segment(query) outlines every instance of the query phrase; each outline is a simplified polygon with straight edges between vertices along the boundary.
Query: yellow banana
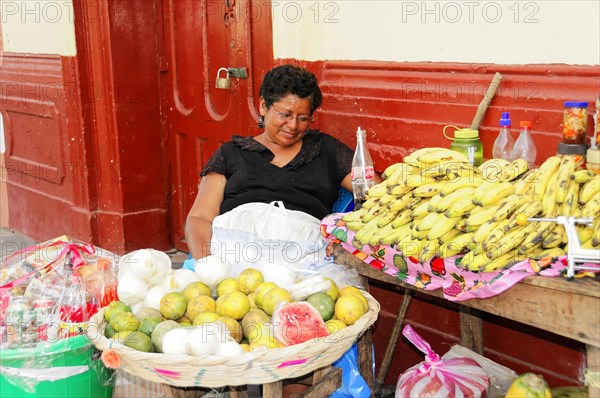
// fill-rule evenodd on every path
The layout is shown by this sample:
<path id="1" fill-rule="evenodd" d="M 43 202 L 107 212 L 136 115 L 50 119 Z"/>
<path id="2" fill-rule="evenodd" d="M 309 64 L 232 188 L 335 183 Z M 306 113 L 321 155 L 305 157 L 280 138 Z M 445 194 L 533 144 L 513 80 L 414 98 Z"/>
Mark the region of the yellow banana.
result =
<path id="1" fill-rule="evenodd" d="M 377 225 L 379 218 L 383 216 L 380 214 L 372 219 L 372 220 L 366 223 L 361 229 L 356 232 L 354 239 L 360 243 L 365 244 L 368 242 L 378 229 Z"/>
<path id="2" fill-rule="evenodd" d="M 582 208 L 581 211 L 581 217 L 589 217 L 594 218 L 600 215 L 600 194 L 589 200 L 588 200 Z"/>
<path id="3" fill-rule="evenodd" d="M 539 169 L 534 169 L 528 171 L 523 177 L 514 182 L 515 190 L 515 194 L 528 195 L 533 195 L 535 185 L 539 178 Z"/>
<path id="4" fill-rule="evenodd" d="M 413 175 L 409 175 L 401 182 L 405 185 L 412 188 L 417 188 L 423 185 L 429 184 L 437 182 L 437 180 L 432 177 L 424 175 L 419 174 L 415 174 Z"/>
<path id="5" fill-rule="evenodd" d="M 429 200 L 428 207 L 429 208 L 427 208 L 429 212 L 439 212 L 436 210 L 440 201 L 443 199 L 439 193 L 435 195 Z"/>
<path id="6" fill-rule="evenodd" d="M 463 216 L 473 210 L 477 206 L 473 202 L 470 196 L 466 196 L 454 202 L 448 209 L 444 214 L 448 217 L 459 217 Z"/>
<path id="7" fill-rule="evenodd" d="M 422 265 L 428 261 L 435 256 L 439 248 L 439 243 L 436 238 L 435 240 L 428 240 L 423 244 L 420 255 L 419 256 L 419 261 Z"/>
<path id="8" fill-rule="evenodd" d="M 591 199 L 600 195 L 600 175 L 596 175 L 587 182 L 582 186 L 579 195 L 579 202 L 583 204 L 587 203 Z"/>
<path id="9" fill-rule="evenodd" d="M 385 181 L 388 187 L 394 186 L 403 181 L 410 175 L 419 174 L 420 168 L 415 164 L 404 162 L 399 164 L 395 170 L 389 176 Z"/>
<path id="10" fill-rule="evenodd" d="M 551 217 L 554 215 L 554 211 L 557 204 L 556 199 L 556 187 L 558 179 L 559 173 L 557 169 L 551 177 L 546 187 L 546 189 L 542 198 L 543 212 L 545 216 Z"/>
<path id="11" fill-rule="evenodd" d="M 436 182 L 426 184 L 418 187 L 413 190 L 412 195 L 416 197 L 428 197 L 430 198 L 434 196 L 439 193 L 444 183 Z"/>
<path id="12" fill-rule="evenodd" d="M 507 167 L 510 163 L 509 161 L 501 159 L 491 159 L 486 161 L 479 166 L 479 169 L 484 180 L 490 182 L 494 183 L 500 181 L 500 177 L 503 169 Z"/>
<path id="13" fill-rule="evenodd" d="M 387 180 L 398 168 L 402 167 L 403 162 L 398 162 L 400 163 L 395 163 L 387 167 L 382 174 L 382 178 L 385 180 Z"/>
<path id="14" fill-rule="evenodd" d="M 592 171 L 587 169 L 581 169 L 583 170 L 578 170 L 576 171 L 570 176 L 571 180 L 579 184 L 584 184 L 594 177 L 595 175 L 596 174 Z"/>
<path id="15" fill-rule="evenodd" d="M 462 233 L 454 238 L 444 243 L 439 247 L 438 252 L 438 256 L 445 258 L 453 256 L 459 254 L 469 247 L 472 243 L 473 233 Z"/>
<path id="16" fill-rule="evenodd" d="M 493 221 L 490 219 L 481 224 L 478 229 L 474 232 L 473 239 L 474 242 L 479 243 L 485 241 L 490 234 L 502 221 L 502 220 L 497 221 Z"/>
<path id="17" fill-rule="evenodd" d="M 364 209 L 368 210 L 378 205 L 379 198 L 377 197 L 373 197 L 375 198 L 371 198 L 367 199 L 363 204 L 362 203 L 361 210 Z"/>
<path id="18" fill-rule="evenodd" d="M 377 226 L 378 228 L 382 228 L 390 224 L 394 221 L 399 213 L 399 211 L 385 210 L 382 214 L 382 215 L 378 220 Z M 391 224 L 390 226 L 392 229 Z"/>
<path id="19" fill-rule="evenodd" d="M 412 218 L 415 219 L 419 219 L 424 217 L 431 212 L 428 211 L 429 199 L 423 199 L 412 211 Z"/>
<path id="20" fill-rule="evenodd" d="M 440 201 L 433 206 L 435 206 L 433 210 L 439 212 L 444 212 L 450 208 L 452 204 L 453 204 L 462 198 L 466 197 L 470 198 L 475 189 L 474 187 L 464 187 L 453 192 L 447 195 L 442 198 L 440 195 Z"/>
<path id="21" fill-rule="evenodd" d="M 380 242 L 382 244 L 392 244 L 403 238 L 408 235 L 410 235 L 411 229 L 411 224 L 405 224 L 400 227 L 395 229 L 394 229 L 388 234 L 381 237 Z"/>
<path id="22" fill-rule="evenodd" d="M 598 248 L 598 244 L 595 244 L 593 238 L 591 238 L 586 241 L 580 244 L 581 248 L 584 249 L 593 249 Z"/>
<path id="23" fill-rule="evenodd" d="M 357 231 L 364 227 L 366 225 L 361 221 L 347 221 L 346 223 L 346 227 L 351 230 L 353 231 Z"/>
<path id="24" fill-rule="evenodd" d="M 569 183 L 572 182 L 570 178 L 573 174 L 575 170 L 575 160 L 573 156 L 569 155 L 565 155 L 562 159 L 559 167 L 557 180 L 556 184 L 556 188 L 555 199 L 557 203 L 561 204 L 563 203 L 569 187 Z"/>
<path id="25" fill-rule="evenodd" d="M 505 226 L 504 230 L 508 231 L 517 227 L 518 227 L 517 217 L 522 214 L 528 218 L 534 217 L 538 215 L 542 212 L 542 205 L 539 201 L 527 202 L 516 211 L 512 215 L 509 219 L 509 223 Z"/>
<path id="26" fill-rule="evenodd" d="M 541 201 L 548 186 L 554 174 L 558 169 L 560 165 L 561 161 L 561 156 L 551 156 L 540 166 L 539 171 L 539 177 L 535 185 L 534 190 L 534 198 Z"/>
<path id="27" fill-rule="evenodd" d="M 392 202 L 398 198 L 396 197 L 398 196 L 386 193 L 384 195 L 380 197 L 378 203 L 382 206 L 386 206 L 390 204 Z"/>
<path id="28" fill-rule="evenodd" d="M 375 232 L 366 243 L 371 246 L 375 245 L 380 244 L 382 239 L 392 233 L 394 230 L 390 223 L 387 224 L 380 227 L 379 225 Z"/>
<path id="29" fill-rule="evenodd" d="M 479 269 L 480 272 L 496 272 L 503 269 L 507 268 L 517 262 L 521 261 L 526 258 L 517 256 L 513 250 L 497 258 L 489 260 L 482 265 Z"/>
<path id="30" fill-rule="evenodd" d="M 469 159 L 461 153 L 448 149 L 445 149 L 426 153 L 417 157 L 417 160 L 422 163 L 429 164 L 444 162 L 453 161 L 463 162 L 468 163 Z"/>
<path id="31" fill-rule="evenodd" d="M 507 197 L 502 201 L 500 202 L 496 213 L 492 215 L 491 220 L 496 221 L 504 219 L 508 217 L 514 210 L 522 205 L 526 200 L 522 195 L 514 194 Z"/>
<path id="32" fill-rule="evenodd" d="M 532 258 L 537 259 L 548 258 L 546 257 L 553 258 L 563 256 L 566 254 L 564 250 L 560 248 L 556 247 L 552 248 L 541 251 L 530 257 Z"/>
<path id="33" fill-rule="evenodd" d="M 572 216 L 576 211 L 578 207 L 579 185 L 575 181 L 571 180 L 570 182 L 562 205 L 560 214 L 564 216 Z"/>
<path id="34" fill-rule="evenodd" d="M 476 188 L 484 182 L 479 176 L 475 176 L 471 177 L 467 176 L 461 176 L 461 177 L 453 179 L 448 180 L 441 190 L 440 193 L 441 196 L 446 196 L 457 190 L 467 187 L 472 187 Z"/>
<path id="35" fill-rule="evenodd" d="M 461 218 L 459 217 L 449 218 L 442 214 L 440 220 L 439 218 L 429 231 L 427 235 L 427 240 L 433 240 L 438 238 L 450 231 L 454 228 Z"/>
<path id="36" fill-rule="evenodd" d="M 377 198 L 381 197 L 387 193 L 387 187 L 386 182 L 382 182 L 380 183 L 375 185 L 370 188 L 369 189 L 367 195 L 368 198 L 373 198 L 377 197 Z"/>
<path id="37" fill-rule="evenodd" d="M 428 213 L 415 227 L 416 231 L 430 230 L 437 223 L 442 221 L 446 217 L 442 214 L 438 213 Z"/>
<path id="38" fill-rule="evenodd" d="M 542 247 L 545 249 L 557 247 L 562 243 L 563 239 L 566 234 L 563 226 L 559 224 L 556 224 L 550 233 L 546 235 L 542 242 Z"/>
<path id="39" fill-rule="evenodd" d="M 483 181 L 480 185 L 476 187 L 475 191 L 473 193 L 473 199 L 474 203 L 478 203 L 480 199 L 484 197 L 491 189 L 497 186 L 498 182 Z"/>
<path id="40" fill-rule="evenodd" d="M 592 238 L 594 231 L 592 227 L 590 226 L 585 225 L 581 224 L 577 224 L 576 227 L 577 235 L 580 243 L 584 242 Z"/>
<path id="41" fill-rule="evenodd" d="M 556 224 L 552 222 L 538 222 L 536 227 L 531 234 L 524 239 L 519 248 L 519 252 L 523 254 L 529 252 L 532 247 L 541 246 L 542 243 L 545 237 L 552 231 Z"/>
<path id="42" fill-rule="evenodd" d="M 496 242 L 505 235 L 505 229 L 511 221 L 510 219 L 506 219 L 499 222 L 496 227 L 494 227 L 482 243 L 483 244 L 492 244 Z"/>
<path id="43" fill-rule="evenodd" d="M 413 188 L 407 186 L 402 183 L 400 183 L 388 188 L 387 193 L 392 195 L 399 196 L 405 195 L 409 193 L 413 190 Z"/>
<path id="44" fill-rule="evenodd" d="M 352 212 L 346 213 L 342 216 L 342 220 L 348 222 L 361 221 L 363 217 L 367 212 L 368 210 L 363 207 L 361 209 Z"/>
<path id="45" fill-rule="evenodd" d="M 517 179 L 524 175 L 529 169 L 529 165 L 527 161 L 523 159 L 516 159 L 503 169 L 500 177 L 500 181 L 512 181 Z"/>
<path id="46" fill-rule="evenodd" d="M 454 228 L 444 234 L 439 237 L 438 236 L 438 241 L 440 244 L 444 244 L 444 243 L 449 241 L 458 235 L 462 233 L 461 232 Z"/>
<path id="47" fill-rule="evenodd" d="M 402 195 L 392 202 L 388 204 L 388 209 L 394 211 L 402 210 L 406 209 L 408 204 L 412 201 L 413 198 L 409 195 Z"/>
<path id="48" fill-rule="evenodd" d="M 368 210 L 366 214 L 363 216 L 362 220 L 364 223 L 368 223 L 374 219 L 376 217 L 380 215 L 384 212 L 387 211 L 387 207 L 379 205 L 376 205 Z"/>
<path id="49" fill-rule="evenodd" d="M 485 222 L 491 219 L 496 212 L 497 212 L 500 205 L 494 205 L 487 207 L 481 207 L 482 210 L 474 213 L 470 213 L 466 221 L 467 226 L 481 226 Z"/>
<path id="50" fill-rule="evenodd" d="M 412 218 L 411 213 L 413 212 L 409 209 L 405 209 L 392 221 L 391 225 L 392 224 L 393 228 L 398 228 L 402 226 L 411 222 Z"/>
<path id="51" fill-rule="evenodd" d="M 495 187 L 490 190 L 485 196 L 477 198 L 475 201 L 475 197 L 473 202 L 481 206 L 487 206 L 495 203 L 506 197 L 515 193 L 514 185 L 508 182 L 501 182 Z"/>
<path id="52" fill-rule="evenodd" d="M 503 255 L 518 247 L 523 241 L 536 227 L 535 223 L 530 223 L 525 226 L 517 228 L 515 228 L 507 233 L 507 234 L 498 241 L 493 246 L 486 249 L 486 254 L 488 258 L 493 259 Z"/>
<path id="53" fill-rule="evenodd" d="M 600 246 L 600 217 L 596 217 L 596 218 L 592 226 L 593 234 L 592 238 L 593 240 L 593 246 L 597 247 Z"/>

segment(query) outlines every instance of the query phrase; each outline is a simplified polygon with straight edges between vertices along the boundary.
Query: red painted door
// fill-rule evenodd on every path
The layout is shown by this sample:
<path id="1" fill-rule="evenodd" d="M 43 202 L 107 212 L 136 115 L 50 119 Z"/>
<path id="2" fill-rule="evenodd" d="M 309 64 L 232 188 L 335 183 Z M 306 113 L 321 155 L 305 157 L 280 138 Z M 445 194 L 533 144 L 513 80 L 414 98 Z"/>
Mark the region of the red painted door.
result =
<path id="1" fill-rule="evenodd" d="M 245 0 L 163 0 L 164 54 L 162 80 L 166 103 L 172 185 L 171 193 L 172 229 L 174 246 L 181 250 L 187 250 L 184 235 L 184 221 L 197 193 L 200 172 L 214 151 L 234 134 L 245 135 L 257 135 L 258 103 L 258 92 L 263 74 L 273 66 L 270 2 Z M 232 78 L 230 89 L 218 89 L 214 86 L 219 68 L 246 68 L 248 78 Z M 221 77 L 227 76 L 222 72 Z"/>

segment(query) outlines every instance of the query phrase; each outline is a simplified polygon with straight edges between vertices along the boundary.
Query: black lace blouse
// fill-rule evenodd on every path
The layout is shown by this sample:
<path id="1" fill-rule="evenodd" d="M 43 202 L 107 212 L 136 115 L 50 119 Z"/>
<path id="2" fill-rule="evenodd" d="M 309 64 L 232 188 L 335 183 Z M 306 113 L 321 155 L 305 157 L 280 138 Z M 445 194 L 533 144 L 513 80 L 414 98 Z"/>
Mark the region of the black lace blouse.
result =
<path id="1" fill-rule="evenodd" d="M 303 211 L 321 220 L 331 212 L 332 207 L 337 198 L 341 181 L 351 170 L 353 150 L 336 139 L 317 130 L 312 130 L 304 137 L 301 149 L 294 159 L 282 168 L 270 163 L 275 156 L 272 152 L 252 137 L 233 136 L 231 141 L 221 145 L 211 158 L 201 173 L 201 177 L 212 172 L 224 175 L 227 179 L 223 203 L 220 210 L 222 214 L 240 205 L 251 202 L 261 202 L 282 201 L 287 209 Z"/>

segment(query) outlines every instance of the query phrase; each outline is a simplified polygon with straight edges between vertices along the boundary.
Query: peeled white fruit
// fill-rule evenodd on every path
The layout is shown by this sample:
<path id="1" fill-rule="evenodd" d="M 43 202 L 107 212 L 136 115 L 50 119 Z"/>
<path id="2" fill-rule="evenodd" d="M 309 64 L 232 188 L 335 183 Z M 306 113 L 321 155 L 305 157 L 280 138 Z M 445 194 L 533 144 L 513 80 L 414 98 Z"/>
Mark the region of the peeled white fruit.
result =
<path id="1" fill-rule="evenodd" d="M 245 352 L 241 346 L 237 343 L 233 341 L 228 341 L 218 345 L 214 353 L 215 356 L 230 357 L 237 357 L 245 354 Z"/>
<path id="2" fill-rule="evenodd" d="M 199 280 L 199 276 L 195 272 L 191 270 L 182 268 L 177 270 L 173 271 L 173 280 L 175 283 L 177 292 L 182 292 L 187 285 L 191 283 Z"/>
<path id="3" fill-rule="evenodd" d="M 137 277 L 145 281 L 150 285 L 160 282 L 171 268 L 171 262 L 169 256 L 164 252 L 153 249 L 140 249 L 129 253 L 120 258 L 118 267 L 119 271 L 118 279 L 119 283 L 123 273 L 130 272 Z"/>
<path id="4" fill-rule="evenodd" d="M 147 293 L 144 299 L 144 306 L 160 310 L 160 302 L 162 298 L 166 293 L 161 285 L 154 285 L 148 289 Z"/>
<path id="5" fill-rule="evenodd" d="M 273 263 L 263 263 L 262 271 L 264 276 L 264 280 L 276 283 L 279 287 L 287 288 L 291 286 L 295 283 L 296 277 L 296 273 L 286 265 Z"/>
<path id="6" fill-rule="evenodd" d="M 172 292 L 178 291 L 177 289 L 177 285 L 174 278 L 173 273 L 171 272 L 161 281 L 160 285 L 165 295 L 166 294 Z"/>
<path id="7" fill-rule="evenodd" d="M 201 281 L 212 289 L 214 289 L 219 282 L 229 276 L 230 268 L 229 264 L 222 261 L 220 257 L 213 255 L 195 260 L 195 271 Z"/>
<path id="8" fill-rule="evenodd" d="M 143 301 L 147 293 L 148 288 L 145 282 L 130 272 L 128 271 L 122 274 L 118 284 L 117 293 L 120 300 L 121 301 L 131 306 Z"/>
<path id="9" fill-rule="evenodd" d="M 162 342 L 162 349 L 163 353 L 183 355 L 188 355 L 187 343 L 188 337 L 190 333 L 186 328 L 176 328 L 168 331 L 165 335 Z"/>
<path id="10" fill-rule="evenodd" d="M 218 336 L 215 332 L 217 328 L 208 324 L 194 328 L 187 338 L 187 350 L 191 355 L 198 356 L 213 355 L 216 349 L 220 344 Z"/>

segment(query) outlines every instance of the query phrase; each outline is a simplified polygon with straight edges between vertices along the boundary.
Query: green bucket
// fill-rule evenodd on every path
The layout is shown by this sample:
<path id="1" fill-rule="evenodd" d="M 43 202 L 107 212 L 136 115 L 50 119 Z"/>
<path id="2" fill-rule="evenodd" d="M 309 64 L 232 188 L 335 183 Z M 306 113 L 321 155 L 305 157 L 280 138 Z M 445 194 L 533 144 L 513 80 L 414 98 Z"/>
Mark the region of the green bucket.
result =
<path id="1" fill-rule="evenodd" d="M 54 381 L 42 381 L 35 385 L 35 392 L 27 392 L 25 386 L 20 385 L 21 379 L 13 376 L 7 376 L 14 381 L 19 380 L 18 386 L 8 381 L 5 371 L 0 370 L 0 389 L 2 398 L 24 397 L 65 398 L 85 397 L 102 398 L 112 398 L 113 385 L 106 385 L 113 373 L 108 369 L 104 367 L 100 359 L 93 359 L 94 348 L 86 336 L 82 335 L 75 337 L 64 339 L 50 345 L 39 345 L 33 348 L 7 349 L 0 350 L 0 366 L 4 368 L 15 368 L 20 369 L 38 367 L 42 368 L 46 372 L 51 372 L 53 368 L 84 366 L 89 368 L 81 373 Z"/>

